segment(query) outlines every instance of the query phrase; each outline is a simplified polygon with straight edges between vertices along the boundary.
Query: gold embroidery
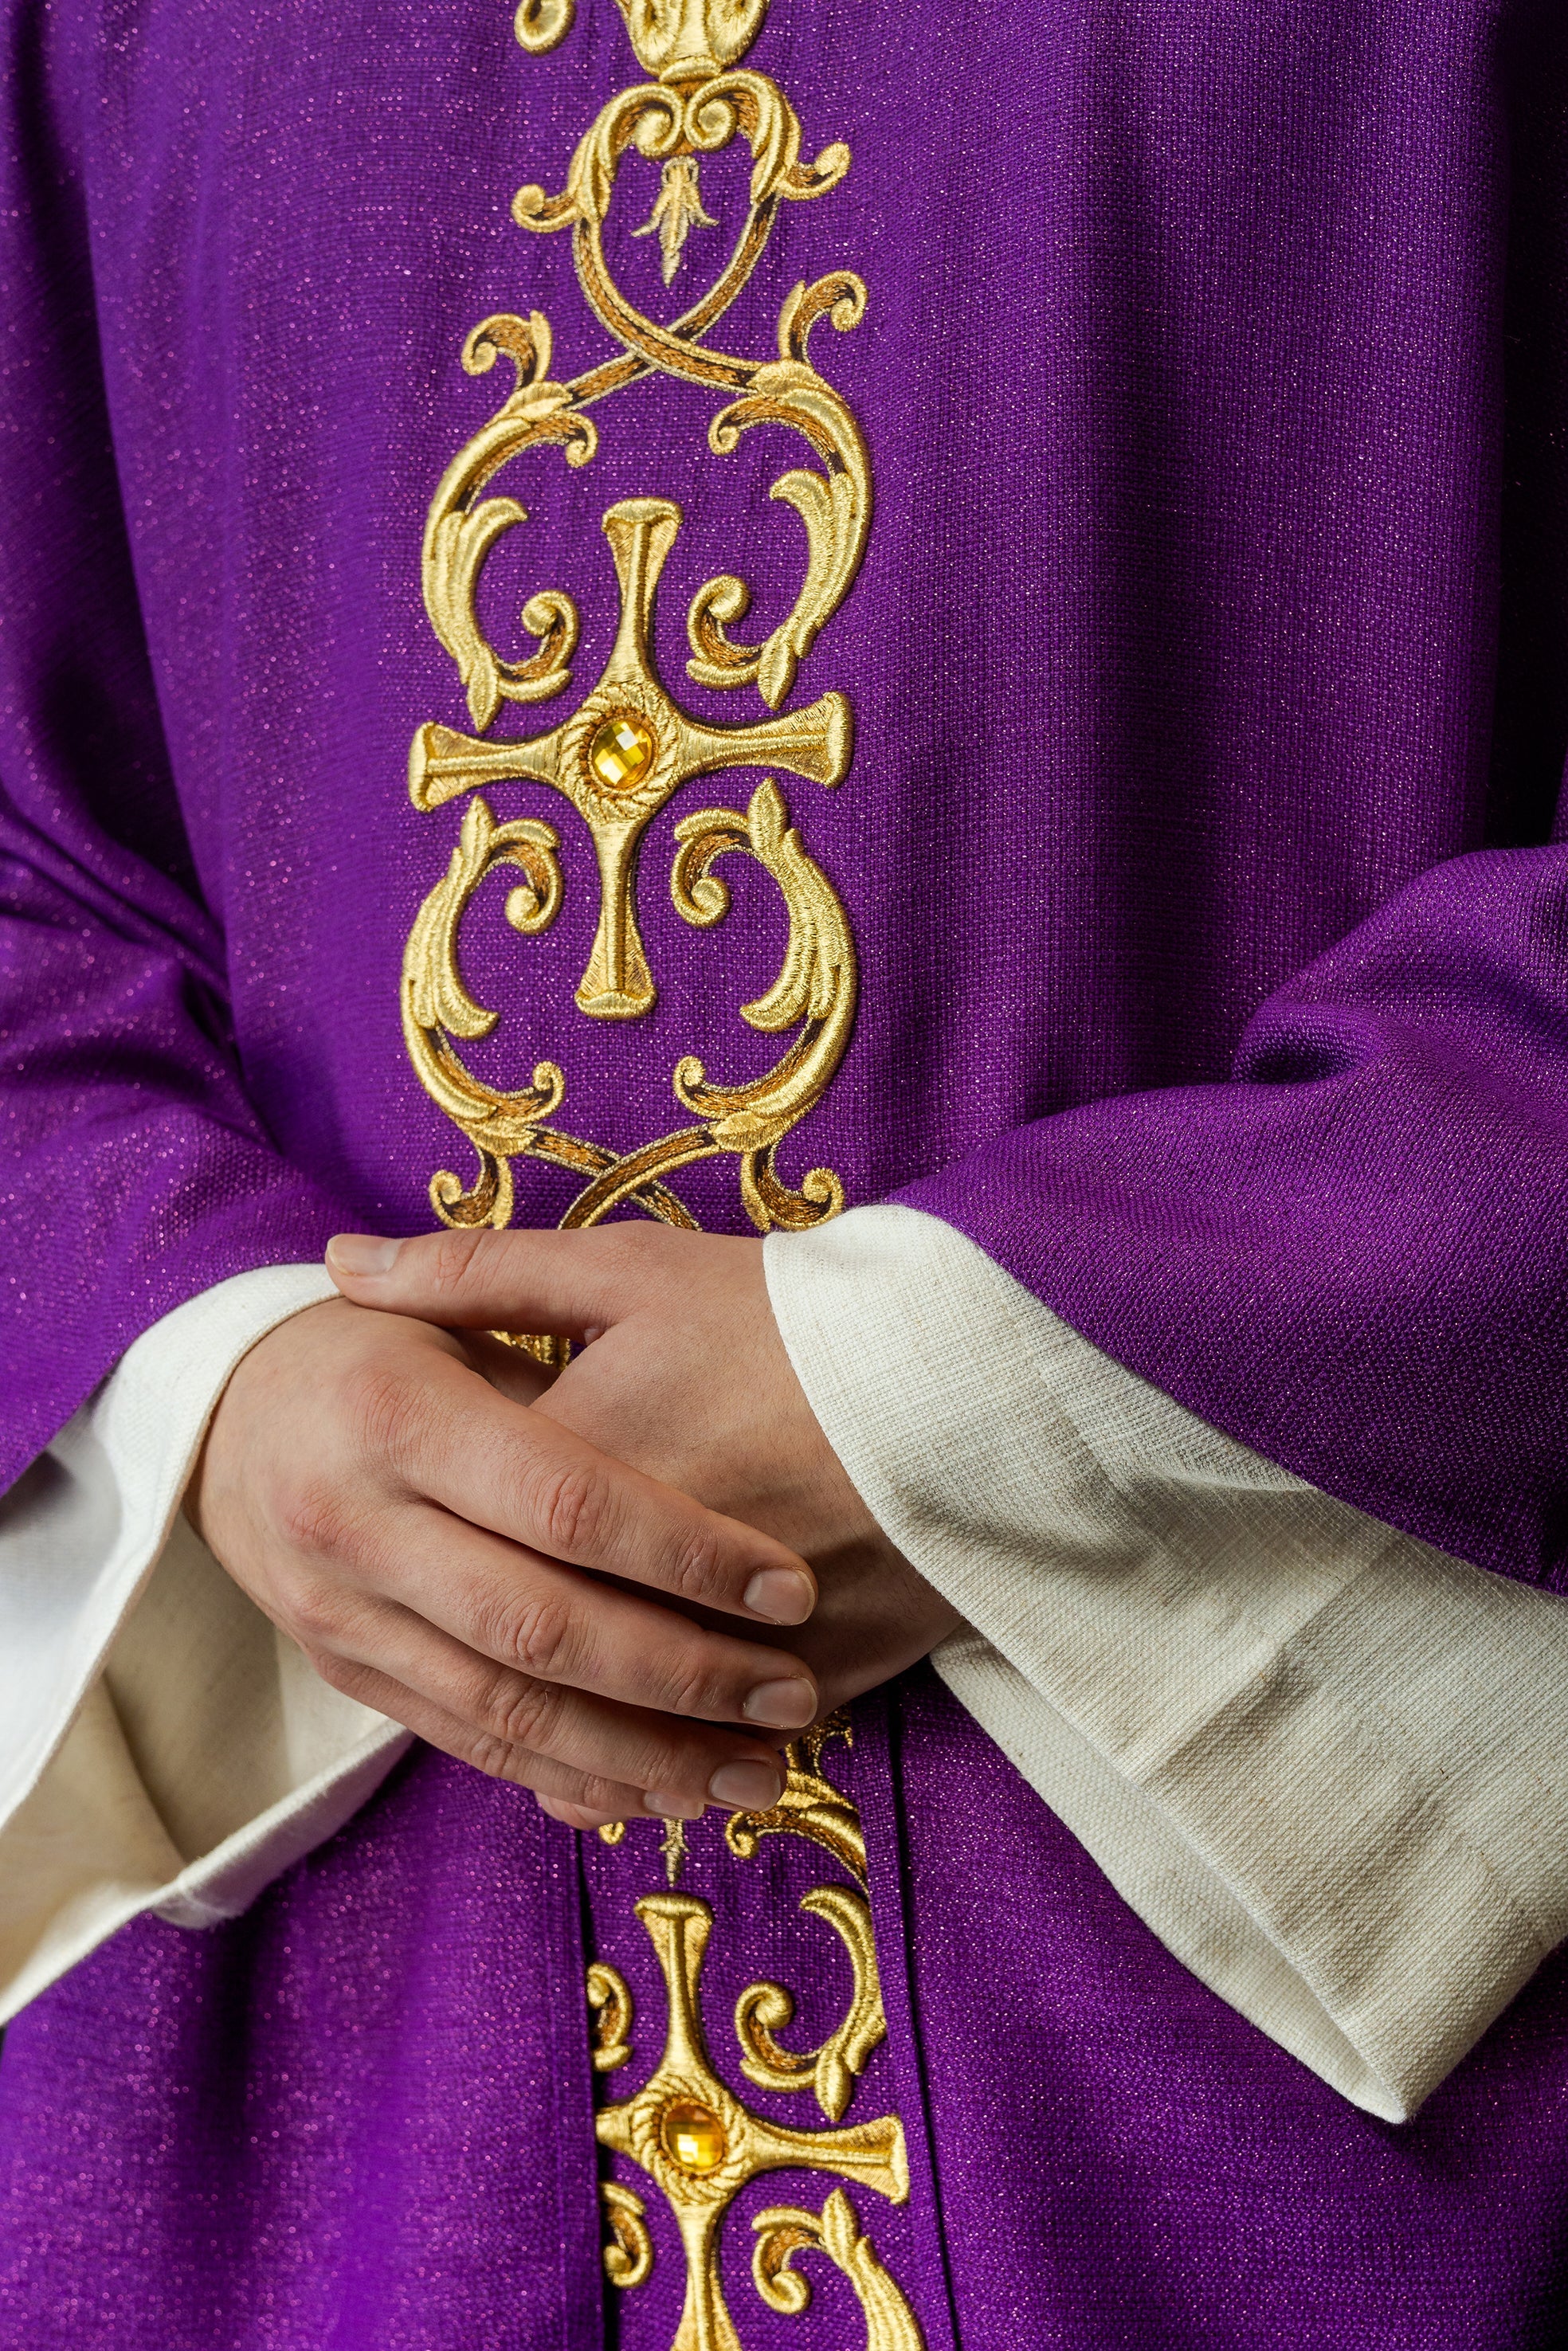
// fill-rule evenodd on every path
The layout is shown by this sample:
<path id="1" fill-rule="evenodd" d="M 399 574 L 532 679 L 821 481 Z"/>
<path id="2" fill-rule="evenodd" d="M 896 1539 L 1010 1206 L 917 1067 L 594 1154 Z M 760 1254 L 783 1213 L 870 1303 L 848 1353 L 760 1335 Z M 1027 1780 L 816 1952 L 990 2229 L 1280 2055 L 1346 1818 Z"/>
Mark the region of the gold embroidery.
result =
<path id="1" fill-rule="evenodd" d="M 645 1896 L 635 1909 L 656 1950 L 669 1999 L 666 2041 L 659 2066 L 637 2096 L 601 2111 L 596 2126 L 601 2142 L 639 2164 L 664 2191 L 681 2232 L 687 2271 L 685 2307 L 672 2351 L 741 2351 L 719 2282 L 718 2244 L 723 2214 L 740 2188 L 764 2169 L 800 2166 L 833 2171 L 902 2203 L 909 2191 L 904 2134 L 895 2115 L 842 2129 L 788 2131 L 752 2115 L 718 2077 L 710 2061 L 700 2017 L 700 1978 L 714 1915 L 706 1902 L 673 1893 Z M 835 1884 L 811 1889 L 800 1907 L 826 1920 L 841 1937 L 851 1964 L 852 1994 L 841 2023 L 813 2052 L 794 2053 L 774 2038 L 794 2019 L 794 1998 L 771 1980 L 749 1984 L 736 2001 L 735 2027 L 743 2074 L 759 2087 L 788 2095 L 810 2090 L 830 2124 L 841 2125 L 865 2064 L 886 2033 L 869 1903 L 858 1889 Z M 923 2337 L 915 2316 L 860 2228 L 848 2195 L 835 2189 L 820 2215 L 783 2206 L 758 2216 L 753 2271 L 759 2294 L 777 2312 L 801 2313 L 810 2301 L 810 2284 L 789 2265 L 799 2250 L 823 2251 L 852 2282 L 866 2317 L 868 2351 L 922 2351 Z M 830 1847 L 865 1881 L 864 1844 L 855 1807 L 822 1775 L 822 1751 L 831 1739 L 852 1737 L 847 1715 L 841 1710 L 786 1749 L 790 1785 L 772 1813 L 747 1816 L 757 1827 L 727 1841 L 739 1858 L 754 1855 L 761 1833 L 791 1834 Z M 617 1972 L 598 1964 L 589 1970 L 590 2001 L 600 2013 L 594 2064 L 602 2072 L 621 2064 L 631 2017 L 630 1995 Z M 605 2248 L 607 2267 L 624 2247 L 613 2212 L 616 2242 Z"/>
<path id="2" fill-rule="evenodd" d="M 660 191 L 648 221 L 632 232 L 638 238 L 657 233 L 660 238 L 663 277 L 668 287 L 679 269 L 685 239 L 693 226 L 716 227 L 719 224 L 703 209 L 697 160 L 695 156 L 678 156 L 664 164 Z"/>
<path id="3" fill-rule="evenodd" d="M 816 2050 L 804 2055 L 779 2046 L 772 2034 L 791 2023 L 796 2007 L 792 1994 L 771 1980 L 752 1984 L 738 1996 L 734 2028 L 742 2051 L 741 2070 L 755 2085 L 774 2091 L 791 2092 L 809 2086 L 814 2089 L 820 2108 L 831 2122 L 840 2120 L 850 2104 L 854 2081 L 886 2034 L 870 1909 L 863 1896 L 844 1886 L 825 1886 L 804 1896 L 800 1908 L 828 1919 L 842 1938 L 852 1963 L 854 1991 L 843 2023 Z"/>
<path id="4" fill-rule="evenodd" d="M 923 2351 L 924 2337 L 911 2309 L 859 2229 L 851 2201 L 841 2189 L 833 2190 L 819 2216 L 800 2208 L 776 2207 L 756 2215 L 752 2226 L 758 2234 L 753 2255 L 753 2274 L 760 2296 L 775 2310 L 787 2314 L 802 2313 L 810 2302 L 810 2283 L 789 2265 L 795 2252 L 809 2248 L 824 2251 L 854 2286 L 867 2321 L 866 2351 Z"/>
<path id="5" fill-rule="evenodd" d="M 734 2096 L 711 2065 L 700 2019 L 697 1990 L 714 1914 L 707 1904 L 693 1896 L 666 1893 L 645 1896 L 634 1907 L 656 1952 L 669 1999 L 665 2049 L 654 2073 L 635 2097 L 601 2110 L 596 2126 L 601 2143 L 637 2163 L 664 2192 L 679 2229 L 687 2262 L 684 2312 L 671 2351 L 741 2351 L 720 2283 L 716 2244 L 723 2214 L 740 2189 L 767 2169 L 808 2168 L 855 2180 L 898 2203 L 908 2198 L 908 2175 L 903 2128 L 895 2115 L 822 2131 L 792 2130 L 755 2115 Z"/>
<path id="6" fill-rule="evenodd" d="M 765 1812 L 741 1812 L 731 1814 L 725 1827 L 726 1841 L 737 1858 L 752 1858 L 762 1835 L 779 1834 L 800 1835 L 822 1846 L 863 1885 L 867 1884 L 867 1865 L 863 1834 L 857 1808 L 821 1774 L 821 1762 L 823 1747 L 836 1736 L 852 1741 L 848 1714 L 841 1708 L 784 1749 L 788 1778 L 778 1804 Z"/>
<path id="7" fill-rule="evenodd" d="M 607 1964 L 596 1961 L 588 1969 L 587 1995 L 589 2005 L 597 2012 L 596 2044 L 591 2057 L 595 2072 L 612 2071 L 626 2063 L 632 2054 L 628 2038 L 633 2012 L 631 1992 L 620 1972 Z"/>
<path id="8" fill-rule="evenodd" d="M 691 778 L 741 765 L 779 769 L 831 788 L 847 773 L 852 743 L 849 705 L 837 692 L 782 713 L 800 663 L 849 590 L 863 554 L 873 506 L 869 457 L 853 412 L 810 362 L 810 334 L 820 319 L 848 330 L 864 315 L 865 287 L 847 270 L 794 287 L 780 310 L 777 360 L 726 354 L 706 340 L 756 268 L 782 202 L 814 199 L 838 183 L 851 160 L 841 143 L 802 163 L 799 118 L 774 81 L 737 65 L 763 24 L 767 0 L 618 0 L 649 80 L 611 99 L 579 145 L 561 195 L 526 186 L 512 208 L 519 224 L 543 234 L 571 227 L 579 280 L 589 305 L 622 350 L 568 382 L 553 379 L 553 335 L 543 314 L 491 316 L 467 337 L 462 364 L 475 376 L 509 361 L 513 389 L 448 466 L 430 505 L 421 565 L 426 611 L 463 684 L 474 732 L 422 725 L 410 752 L 410 794 L 422 810 L 471 794 L 448 871 L 419 909 L 405 950 L 402 989 L 404 1038 L 421 1082 L 476 1150 L 474 1182 L 438 1170 L 429 1187 L 435 1214 L 448 1225 L 505 1227 L 516 1211 L 514 1160 L 530 1156 L 572 1171 L 583 1183 L 562 1224 L 590 1226 L 622 1207 L 688 1228 L 695 1220 L 664 1179 L 698 1159 L 734 1155 L 743 1204 L 757 1228 L 804 1228 L 839 1212 L 845 1196 L 836 1175 L 816 1167 L 793 1189 L 776 1174 L 776 1147 L 823 1096 L 848 1044 L 859 984 L 845 910 L 823 871 L 806 852 L 771 775 L 740 810 L 707 809 L 677 822 L 671 893 L 683 920 L 701 929 L 721 922 L 730 900 L 712 864 L 735 851 L 752 856 L 780 889 L 790 926 L 775 985 L 740 1012 L 753 1029 L 795 1035 L 766 1076 L 726 1086 L 689 1053 L 672 1071 L 673 1092 L 690 1122 L 625 1155 L 555 1125 L 568 1086 L 559 1062 L 538 1061 L 527 1085 L 499 1090 L 468 1070 L 458 1045 L 490 1035 L 499 1016 L 474 1001 L 460 976 L 458 930 L 475 895 L 502 865 L 522 874 L 505 897 L 506 920 L 524 937 L 549 930 L 565 894 L 559 834 L 538 819 L 497 822 L 480 789 L 530 778 L 557 790 L 586 826 L 597 864 L 600 915 L 575 1004 L 589 1018 L 631 1020 L 648 1013 L 656 993 L 636 914 L 638 857 L 650 822 Z M 549 699 L 570 686 L 580 623 L 571 599 L 554 589 L 531 595 L 519 617 L 536 649 L 513 658 L 492 644 L 476 610 L 481 573 L 497 542 L 528 519 L 517 498 L 487 494 L 494 476 L 527 451 L 555 448 L 572 467 L 592 461 L 600 434 L 588 407 L 648 375 L 680 377 L 722 395 L 707 437 L 719 456 L 759 424 L 797 432 L 820 464 L 791 468 L 771 489 L 803 524 L 807 563 L 793 609 L 757 643 L 732 639 L 751 601 L 745 581 L 725 573 L 698 587 L 686 615 L 692 679 L 711 688 L 755 686 L 774 716 L 748 725 L 707 725 L 685 713 L 660 679 L 651 641 L 657 584 L 683 521 L 676 505 L 655 497 L 618 500 L 602 517 L 620 587 L 620 626 L 603 674 L 569 717 L 541 736 L 492 737 L 503 707 Z M 748 212 L 729 259 L 703 299 L 669 327 L 656 325 L 625 298 L 606 261 L 602 230 L 627 148 L 664 168 L 653 220 L 672 277 L 692 226 L 705 223 L 697 165 L 742 137 L 752 153 Z M 517 37 L 533 55 L 553 47 L 571 27 L 574 0 L 522 0 Z M 561 1343 L 523 1335 L 514 1342 L 559 1363 Z"/>
<path id="9" fill-rule="evenodd" d="M 760 30 L 769 0 L 617 0 L 636 55 L 645 69 L 667 80 L 710 76 L 744 55 Z"/>
<path id="10" fill-rule="evenodd" d="M 686 1852 L 685 1822 L 677 1817 L 666 1821 L 661 1852 L 664 1860 L 667 1883 L 672 1889 L 677 1886 L 684 1865 Z"/>
<path id="11" fill-rule="evenodd" d="M 613 2239 L 603 2250 L 603 2265 L 612 2285 L 628 2290 L 643 2283 L 652 2271 L 653 2256 L 653 2240 L 645 2223 L 643 2201 L 632 2191 L 613 2181 L 601 2182 L 601 2194 Z"/>

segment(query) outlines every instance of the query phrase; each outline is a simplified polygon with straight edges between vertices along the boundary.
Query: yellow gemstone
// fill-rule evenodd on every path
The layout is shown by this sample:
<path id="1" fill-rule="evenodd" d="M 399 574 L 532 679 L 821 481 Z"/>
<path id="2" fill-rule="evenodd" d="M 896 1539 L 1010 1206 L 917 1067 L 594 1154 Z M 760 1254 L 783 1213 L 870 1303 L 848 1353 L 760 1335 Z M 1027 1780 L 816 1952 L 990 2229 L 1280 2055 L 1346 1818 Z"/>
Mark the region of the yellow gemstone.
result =
<path id="1" fill-rule="evenodd" d="M 723 2163 L 727 2151 L 727 2138 L 723 2120 L 711 2107 L 692 2099 L 674 2099 L 665 2107 L 662 2119 L 661 2136 L 667 2155 L 683 2168 L 695 2174 L 709 2174 Z"/>
<path id="2" fill-rule="evenodd" d="M 622 713 L 607 719 L 595 732 L 589 751 L 589 766 L 599 781 L 612 790 L 631 790 L 640 782 L 653 762 L 656 747 L 654 735 L 640 717 Z"/>

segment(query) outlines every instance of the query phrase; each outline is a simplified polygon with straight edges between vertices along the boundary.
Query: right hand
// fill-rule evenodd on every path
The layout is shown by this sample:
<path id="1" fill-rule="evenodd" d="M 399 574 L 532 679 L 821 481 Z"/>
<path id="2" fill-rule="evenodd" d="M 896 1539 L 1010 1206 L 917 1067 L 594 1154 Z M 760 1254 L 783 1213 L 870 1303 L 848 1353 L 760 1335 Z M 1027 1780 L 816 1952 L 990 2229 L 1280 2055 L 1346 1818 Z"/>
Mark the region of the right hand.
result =
<path id="1" fill-rule="evenodd" d="M 761 1625 L 803 1622 L 817 1597 L 811 1572 L 793 1551 L 626 1467 L 517 1399 L 529 1382 L 523 1357 L 512 1357 L 505 1396 L 476 1368 L 484 1352 L 424 1322 L 328 1300 L 282 1323 L 242 1358 L 220 1401 L 186 1499 L 187 1515 L 225 1569 L 330 1684 L 461 1760 L 531 1790 L 578 1825 L 643 1814 L 696 1817 L 706 1802 L 765 1810 L 783 1786 L 777 1746 L 815 1717 L 819 1698 L 809 1670 L 789 1652 L 701 1625 L 679 1611 L 684 1602 Z"/>

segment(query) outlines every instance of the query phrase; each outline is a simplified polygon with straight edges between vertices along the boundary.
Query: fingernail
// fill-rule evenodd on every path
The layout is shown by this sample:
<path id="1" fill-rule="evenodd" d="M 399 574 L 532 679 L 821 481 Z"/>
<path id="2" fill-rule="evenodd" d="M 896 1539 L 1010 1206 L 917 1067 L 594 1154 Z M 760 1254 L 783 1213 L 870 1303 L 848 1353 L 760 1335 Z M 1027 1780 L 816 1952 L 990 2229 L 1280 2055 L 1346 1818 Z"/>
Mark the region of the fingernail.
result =
<path id="1" fill-rule="evenodd" d="M 819 1702 L 813 1686 L 805 1680 L 792 1678 L 767 1682 L 754 1687 L 743 1701 L 742 1713 L 747 1719 L 771 1728 L 790 1729 L 806 1727 L 814 1718 Z"/>
<path id="2" fill-rule="evenodd" d="M 797 1625 L 808 1619 L 814 1606 L 816 1595 L 811 1581 L 797 1569 L 771 1568 L 757 1572 L 747 1585 L 743 1595 L 746 1606 L 756 1614 L 778 1624 Z"/>
<path id="3" fill-rule="evenodd" d="M 709 1782 L 709 1793 L 715 1801 L 736 1809 L 766 1811 L 774 1807 L 782 1792 L 782 1779 L 776 1771 L 760 1762 L 737 1761 L 720 1768 Z M 800 1685 L 787 1684 L 768 1687 L 796 1687 Z"/>
<path id="4" fill-rule="evenodd" d="M 706 1808 L 702 1801 L 661 1792 L 648 1792 L 643 1798 L 644 1806 L 651 1814 L 665 1819 L 701 1820 Z"/>
<path id="5" fill-rule="evenodd" d="M 399 1241 L 361 1234 L 341 1234 L 332 1238 L 327 1248 L 328 1262 L 351 1277 L 370 1277 L 382 1275 L 390 1271 L 395 1262 L 400 1246 Z"/>

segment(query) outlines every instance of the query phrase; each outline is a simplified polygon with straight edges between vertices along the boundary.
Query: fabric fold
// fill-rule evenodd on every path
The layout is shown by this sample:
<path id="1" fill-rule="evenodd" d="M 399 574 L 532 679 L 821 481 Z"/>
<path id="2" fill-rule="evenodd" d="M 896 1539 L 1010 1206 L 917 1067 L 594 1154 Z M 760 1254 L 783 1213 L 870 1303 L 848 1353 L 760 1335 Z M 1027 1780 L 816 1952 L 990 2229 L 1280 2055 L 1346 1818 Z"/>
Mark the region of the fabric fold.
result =
<path id="1" fill-rule="evenodd" d="M 832 1444 L 883 1526 L 973 1627 L 937 1651 L 937 1669 L 1157 1934 L 1201 1980 L 1358 2105 L 1391 2121 L 1408 2118 L 1568 1931 L 1568 1777 L 1559 1732 L 1568 1707 L 1568 1603 L 1496 1579 L 1409 1540 L 1252 1454 L 1103 1356 L 943 1222 L 897 1207 L 858 1210 L 821 1231 L 768 1243 L 771 1298 L 797 1371 Z"/>
<path id="2" fill-rule="evenodd" d="M 322 1267 L 299 1264 L 237 1275 L 171 1312 L 136 1341 L 104 1387 L 0 1503 L 0 2021 L 131 1917 L 148 1908 L 188 1927 L 238 1913 L 274 1876 L 342 1824 L 410 1743 L 402 1728 L 320 1683 L 301 1654 L 237 1588 L 191 1529 L 179 1507 L 213 1410 L 235 1364 L 269 1329 L 335 1291 Z"/>

